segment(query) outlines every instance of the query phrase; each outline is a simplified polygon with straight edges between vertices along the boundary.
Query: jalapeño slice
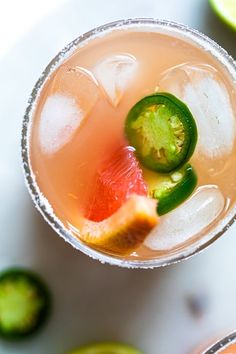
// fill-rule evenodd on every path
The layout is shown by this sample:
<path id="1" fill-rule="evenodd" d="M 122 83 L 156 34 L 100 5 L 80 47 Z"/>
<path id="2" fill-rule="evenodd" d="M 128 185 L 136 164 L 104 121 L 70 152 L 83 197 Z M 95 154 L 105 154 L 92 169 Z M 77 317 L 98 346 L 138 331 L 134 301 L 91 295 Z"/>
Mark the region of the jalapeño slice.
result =
<path id="1" fill-rule="evenodd" d="M 158 215 L 163 215 L 174 209 L 190 196 L 196 186 L 197 182 L 197 177 L 195 172 L 191 165 L 187 164 L 179 170 L 173 172 L 169 174 L 158 174 L 152 171 L 144 169 L 144 177 L 148 185 L 148 192 L 150 197 L 158 200 L 157 211 Z"/>
<path id="2" fill-rule="evenodd" d="M 193 153 L 197 142 L 197 129 L 195 121 L 191 113 L 186 105 L 176 97 L 168 93 L 156 93 L 145 97 L 135 104 L 128 114 L 126 119 L 125 132 L 130 144 L 136 149 L 137 156 L 144 166 L 152 170 L 167 173 L 185 164 L 189 160 Z"/>
<path id="3" fill-rule="evenodd" d="M 50 296 L 47 287 L 38 276 L 24 269 L 15 268 L 7 270 L 0 274 L 0 336 L 8 340 L 18 340 L 23 339 L 32 334 L 44 323 L 48 315 L 50 307 Z"/>

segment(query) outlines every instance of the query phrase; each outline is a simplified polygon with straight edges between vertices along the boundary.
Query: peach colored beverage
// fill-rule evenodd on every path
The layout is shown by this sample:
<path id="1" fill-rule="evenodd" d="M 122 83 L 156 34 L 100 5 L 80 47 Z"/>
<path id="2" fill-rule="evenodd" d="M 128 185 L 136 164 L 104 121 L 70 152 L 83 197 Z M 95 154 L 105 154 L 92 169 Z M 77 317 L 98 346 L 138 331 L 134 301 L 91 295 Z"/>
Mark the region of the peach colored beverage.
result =
<path id="1" fill-rule="evenodd" d="M 236 354 L 236 344 L 231 344 L 233 345 L 229 345 L 226 349 L 224 349 L 221 351 L 219 352 L 222 354 Z"/>
<path id="2" fill-rule="evenodd" d="M 236 190 L 236 156 L 235 133 L 236 92 L 234 84 L 222 65 L 210 54 L 189 41 L 162 33 L 130 29 L 128 30 L 115 30 L 103 36 L 94 39 L 72 53 L 49 78 L 42 90 L 37 105 L 31 130 L 30 147 L 30 158 L 32 167 L 38 186 L 65 227 L 78 237 L 80 224 L 80 216 L 83 216 L 94 187 L 95 176 L 99 167 L 119 146 L 129 145 L 124 133 L 125 119 L 132 106 L 143 97 L 154 92 L 170 92 L 186 103 L 195 118 L 198 129 L 198 140 L 196 149 L 190 161 L 196 172 L 198 179 L 198 184 L 190 198 L 171 212 L 160 218 L 160 224 L 149 234 L 142 246 L 125 257 L 129 259 L 147 259 L 157 257 L 185 247 L 201 237 L 208 229 L 217 224 L 232 207 L 235 202 Z"/>
<path id="3" fill-rule="evenodd" d="M 201 353 L 204 354 L 235 354 L 236 352 L 235 333 L 236 332 L 232 332 L 232 333 L 223 338 L 215 343 L 210 347 L 204 350 L 199 351 L 199 354 Z"/>

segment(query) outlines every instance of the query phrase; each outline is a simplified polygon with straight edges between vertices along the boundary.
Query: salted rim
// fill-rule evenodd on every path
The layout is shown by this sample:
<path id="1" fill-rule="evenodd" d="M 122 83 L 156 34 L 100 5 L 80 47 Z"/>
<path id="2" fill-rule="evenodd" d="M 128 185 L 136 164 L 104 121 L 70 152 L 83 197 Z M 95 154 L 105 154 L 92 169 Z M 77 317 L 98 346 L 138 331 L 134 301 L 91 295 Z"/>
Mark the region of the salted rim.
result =
<path id="1" fill-rule="evenodd" d="M 220 354 L 220 352 L 228 347 L 232 344 L 235 344 L 236 340 L 236 331 L 235 331 L 233 332 L 232 332 L 222 339 L 218 341 L 210 347 L 206 349 L 203 353 L 204 354 Z"/>
<path id="2" fill-rule="evenodd" d="M 23 121 L 21 145 L 22 162 L 23 166 L 25 181 L 30 194 L 36 207 L 48 223 L 63 239 L 74 247 L 89 256 L 102 262 L 127 268 L 142 268 L 146 269 L 164 266 L 175 263 L 190 257 L 206 248 L 217 239 L 232 225 L 236 218 L 236 205 L 232 208 L 222 220 L 207 234 L 185 249 L 177 251 L 176 254 L 169 255 L 147 260 L 127 260 L 111 255 L 106 254 L 91 248 L 82 242 L 66 229 L 60 220 L 54 213 L 52 208 L 48 201 L 42 193 L 36 181 L 30 162 L 30 155 L 29 140 L 34 110 L 41 91 L 45 83 L 58 66 L 78 48 L 82 47 L 95 38 L 103 36 L 112 31 L 116 30 L 133 29 L 143 31 L 145 30 L 173 35 L 177 37 L 182 37 L 184 40 L 196 45 L 212 54 L 223 66 L 231 77 L 234 84 L 236 85 L 236 63 L 230 55 L 221 47 L 217 43 L 198 31 L 187 26 L 174 22 L 149 18 L 136 18 L 132 19 L 119 20 L 98 27 L 80 36 L 71 42 L 58 53 L 45 69 L 36 83 L 29 98 Z"/>

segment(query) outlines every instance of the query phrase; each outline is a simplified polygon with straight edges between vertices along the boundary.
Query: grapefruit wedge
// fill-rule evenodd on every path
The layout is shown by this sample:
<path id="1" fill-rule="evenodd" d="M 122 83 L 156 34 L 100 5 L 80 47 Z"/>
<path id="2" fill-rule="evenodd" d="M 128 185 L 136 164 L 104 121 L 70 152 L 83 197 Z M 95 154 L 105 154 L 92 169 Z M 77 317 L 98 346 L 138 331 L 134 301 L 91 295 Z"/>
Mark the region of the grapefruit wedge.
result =
<path id="1" fill-rule="evenodd" d="M 147 187 L 143 177 L 142 171 L 138 161 L 135 156 L 133 148 L 129 146 L 122 146 L 109 154 L 108 159 L 103 161 L 97 172 L 93 188 L 91 188 L 91 194 L 86 207 L 85 216 L 90 220 L 99 222 L 111 216 L 127 201 L 132 194 L 147 196 Z"/>
<path id="2" fill-rule="evenodd" d="M 141 244 L 149 233 L 158 222 L 158 217 L 156 211 L 156 200 L 135 194 L 133 194 L 116 212 L 106 219 L 99 222 L 95 222 L 84 218 L 80 227 L 80 239 L 90 246 L 104 251 L 108 251 L 111 253 L 123 255 L 131 252 Z"/>

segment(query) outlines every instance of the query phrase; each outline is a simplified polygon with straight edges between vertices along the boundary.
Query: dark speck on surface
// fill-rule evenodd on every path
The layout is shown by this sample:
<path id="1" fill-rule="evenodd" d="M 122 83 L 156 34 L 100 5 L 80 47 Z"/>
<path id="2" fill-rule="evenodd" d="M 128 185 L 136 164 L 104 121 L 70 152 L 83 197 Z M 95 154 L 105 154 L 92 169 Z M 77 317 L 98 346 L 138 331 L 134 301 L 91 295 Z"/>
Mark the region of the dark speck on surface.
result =
<path id="1" fill-rule="evenodd" d="M 189 311 L 193 318 L 194 317 L 196 319 L 200 319 L 208 312 L 209 306 L 209 299 L 206 293 L 199 293 L 197 294 L 191 294 L 186 297 L 186 303 Z"/>

